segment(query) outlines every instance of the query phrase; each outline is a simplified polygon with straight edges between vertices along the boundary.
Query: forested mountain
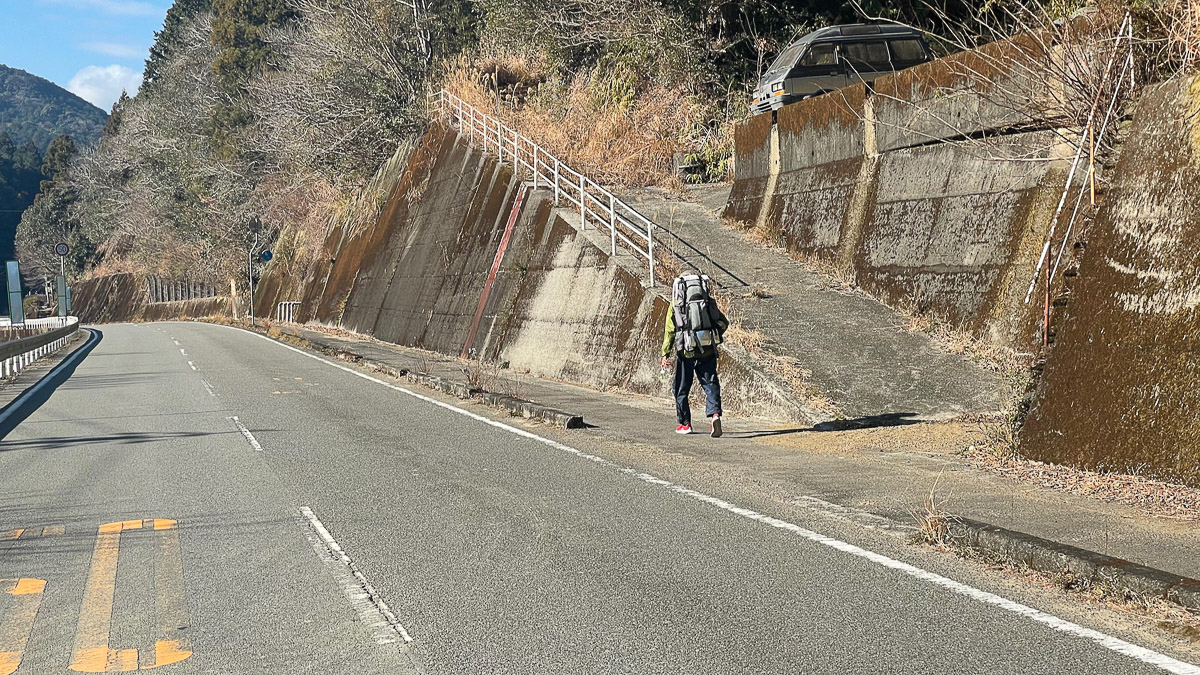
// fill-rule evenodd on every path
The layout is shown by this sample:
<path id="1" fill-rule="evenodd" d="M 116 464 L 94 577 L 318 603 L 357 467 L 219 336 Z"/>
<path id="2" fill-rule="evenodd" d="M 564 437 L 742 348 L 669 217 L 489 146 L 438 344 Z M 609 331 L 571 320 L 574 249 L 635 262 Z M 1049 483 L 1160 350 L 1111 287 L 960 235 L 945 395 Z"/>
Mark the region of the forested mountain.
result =
<path id="1" fill-rule="evenodd" d="M 98 141 L 107 118 L 107 113 L 51 82 L 22 70 L 0 65 L 0 132 L 6 132 L 13 143 L 20 146 L 32 140 L 40 153 L 45 151 L 53 140 L 63 134 L 69 135 L 79 143 L 87 145 Z"/>

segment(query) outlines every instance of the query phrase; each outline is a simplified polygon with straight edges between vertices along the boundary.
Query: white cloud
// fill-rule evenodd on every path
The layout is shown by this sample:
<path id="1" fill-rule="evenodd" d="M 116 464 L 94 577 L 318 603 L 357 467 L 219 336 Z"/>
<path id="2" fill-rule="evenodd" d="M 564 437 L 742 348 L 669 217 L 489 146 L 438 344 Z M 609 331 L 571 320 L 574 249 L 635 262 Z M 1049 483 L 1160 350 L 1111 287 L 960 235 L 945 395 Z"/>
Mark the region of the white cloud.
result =
<path id="1" fill-rule="evenodd" d="M 67 89 L 78 96 L 108 112 L 124 90 L 131 95 L 135 95 L 142 81 L 142 74 L 120 65 L 103 66 L 88 66 L 82 69 L 70 80 Z"/>
<path id="2" fill-rule="evenodd" d="M 148 2 L 137 0 L 42 0 L 51 4 L 64 5 L 81 9 L 90 9 L 113 15 L 140 16 L 159 16 L 165 14 L 166 10 Z"/>
<path id="3" fill-rule="evenodd" d="M 145 51 L 132 46 L 118 43 L 104 42 L 88 42 L 80 45 L 81 48 L 91 52 L 122 59 L 132 59 L 145 55 Z"/>

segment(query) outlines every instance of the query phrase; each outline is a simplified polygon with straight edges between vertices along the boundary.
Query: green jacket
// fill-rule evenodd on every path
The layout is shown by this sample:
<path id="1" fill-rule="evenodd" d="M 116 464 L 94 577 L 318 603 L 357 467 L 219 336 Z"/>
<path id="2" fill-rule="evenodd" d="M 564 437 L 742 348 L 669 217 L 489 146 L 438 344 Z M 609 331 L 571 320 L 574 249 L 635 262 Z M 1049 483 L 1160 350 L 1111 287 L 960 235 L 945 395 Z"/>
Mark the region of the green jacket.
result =
<path id="1" fill-rule="evenodd" d="M 663 356 L 668 358 L 677 351 L 675 343 L 677 334 L 674 303 L 668 307 L 665 325 L 665 333 L 661 351 Z M 710 305 L 716 311 L 717 317 L 716 324 L 720 333 L 724 333 L 729 325 L 729 321 L 716 305 L 714 300 L 709 299 Z M 692 351 L 681 351 L 684 358 L 708 357 L 715 352 L 715 347 L 702 347 L 698 352 Z"/>

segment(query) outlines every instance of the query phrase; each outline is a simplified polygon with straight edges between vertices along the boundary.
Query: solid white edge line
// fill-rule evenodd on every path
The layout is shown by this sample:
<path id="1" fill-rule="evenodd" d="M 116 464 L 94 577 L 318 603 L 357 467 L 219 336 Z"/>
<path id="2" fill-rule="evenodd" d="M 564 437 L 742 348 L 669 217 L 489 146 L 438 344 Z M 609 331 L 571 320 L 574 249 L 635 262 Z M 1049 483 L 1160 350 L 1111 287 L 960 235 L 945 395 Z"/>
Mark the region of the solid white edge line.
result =
<path id="1" fill-rule="evenodd" d="M 24 391 L 6 405 L 4 412 L 0 412 L 0 425 L 4 425 L 14 412 L 22 407 L 24 400 L 35 395 L 53 377 L 61 370 L 83 358 L 82 354 L 94 341 L 99 342 L 98 332 L 83 328 L 77 330 L 87 330 L 91 335 L 87 342 L 78 348 L 52 369 L 41 377 L 35 384 Z"/>
<path id="2" fill-rule="evenodd" d="M 353 580 L 350 584 L 343 584 L 344 593 L 358 611 L 366 625 L 379 629 L 384 629 L 384 633 L 376 632 L 375 638 L 377 643 L 386 644 L 394 642 L 397 635 L 406 645 L 412 642 L 412 638 L 386 603 L 309 507 L 303 505 L 299 510 L 323 545 L 324 550 L 341 564 Z M 380 621 L 372 621 L 371 613 L 378 614 Z"/>
<path id="3" fill-rule="evenodd" d="M 1179 675 L 1200 675 L 1200 667 L 1060 618 L 1045 612 L 863 548 L 687 488 L 537 435 L 398 386 L 248 330 L 231 327 L 348 373 L 497 428 L 614 469 L 649 483 L 729 512 L 797 535 L 806 539 L 870 561 L 975 600 L 1001 608 L 1047 626 L 1056 631 L 1086 639 L 1115 652 Z"/>
<path id="4" fill-rule="evenodd" d="M 237 416 L 231 416 L 227 418 L 232 420 L 253 449 L 259 452 L 264 452 L 263 448 L 250 431 L 240 420 Z"/>

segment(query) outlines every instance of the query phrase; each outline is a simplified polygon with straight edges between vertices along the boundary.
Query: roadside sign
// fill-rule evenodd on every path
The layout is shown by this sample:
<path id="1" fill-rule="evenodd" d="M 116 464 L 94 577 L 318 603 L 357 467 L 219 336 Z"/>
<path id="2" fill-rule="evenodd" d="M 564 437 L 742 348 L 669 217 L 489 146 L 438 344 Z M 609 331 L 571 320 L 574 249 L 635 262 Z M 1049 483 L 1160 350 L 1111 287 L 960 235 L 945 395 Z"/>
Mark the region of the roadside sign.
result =
<path id="1" fill-rule="evenodd" d="M 25 320 L 23 304 L 23 291 L 19 269 L 18 261 L 7 261 L 6 265 L 7 279 L 7 292 L 9 304 L 10 321 L 12 325 L 24 324 Z"/>
<path id="2" fill-rule="evenodd" d="M 65 242 L 61 242 L 55 245 L 54 251 L 57 255 L 62 256 L 66 256 L 70 250 L 68 246 Z"/>
<path id="3" fill-rule="evenodd" d="M 56 281 L 56 301 L 59 318 L 68 316 L 67 297 L 67 289 L 66 278 L 62 275 L 58 275 Z"/>
<path id="4" fill-rule="evenodd" d="M 260 257 L 263 262 L 269 262 L 273 257 L 273 253 L 269 250 L 265 250 L 260 253 Z"/>

